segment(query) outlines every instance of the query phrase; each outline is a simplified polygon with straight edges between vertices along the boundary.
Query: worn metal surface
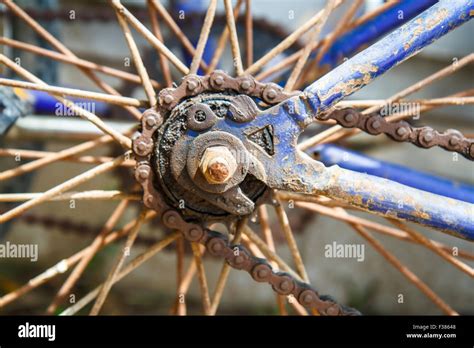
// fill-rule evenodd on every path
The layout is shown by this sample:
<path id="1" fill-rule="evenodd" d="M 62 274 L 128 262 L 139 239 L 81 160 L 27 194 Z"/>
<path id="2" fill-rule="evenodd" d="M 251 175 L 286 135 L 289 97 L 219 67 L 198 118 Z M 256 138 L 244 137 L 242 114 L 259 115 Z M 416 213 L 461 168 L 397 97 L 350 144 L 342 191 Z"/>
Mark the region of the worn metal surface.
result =
<path id="1" fill-rule="evenodd" d="M 437 2 L 437 0 L 417 0 L 415 1 L 404 1 L 396 2 L 393 6 L 366 22 L 358 26 L 337 38 L 331 47 L 321 60 L 320 65 L 327 65 L 333 67 L 337 65 L 345 57 L 349 57 L 361 47 L 371 43 L 375 40 L 395 29 Z"/>
<path id="2" fill-rule="evenodd" d="M 330 144 L 324 144 L 308 150 L 308 153 L 316 153 L 318 160 L 328 166 L 338 165 L 343 168 L 361 173 L 365 173 L 390 180 L 425 191 L 467 202 L 474 203 L 474 186 L 455 181 L 400 165 L 370 157 L 358 152 L 346 149 L 336 145 Z"/>
<path id="3" fill-rule="evenodd" d="M 305 117 L 312 117 L 319 112 L 327 109 L 343 98 L 352 94 L 369 83 L 374 79 L 417 53 L 423 48 L 465 22 L 471 19 L 474 15 L 474 0 L 442 0 L 393 32 L 339 66 L 306 88 L 302 97 L 312 99 Z"/>

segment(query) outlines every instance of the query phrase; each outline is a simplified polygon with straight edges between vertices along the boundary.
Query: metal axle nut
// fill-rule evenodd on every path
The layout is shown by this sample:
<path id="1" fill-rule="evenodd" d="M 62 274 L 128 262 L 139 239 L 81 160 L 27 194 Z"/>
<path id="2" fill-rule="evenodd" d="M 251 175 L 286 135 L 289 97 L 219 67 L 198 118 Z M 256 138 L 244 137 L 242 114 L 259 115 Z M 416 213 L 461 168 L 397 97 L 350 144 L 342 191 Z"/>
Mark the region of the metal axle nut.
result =
<path id="1" fill-rule="evenodd" d="M 206 149 L 202 157 L 200 164 L 200 168 L 203 175 L 210 184 L 222 184 L 228 181 L 234 174 L 237 168 L 237 163 L 234 157 L 228 148 L 224 146 L 214 146 Z"/>

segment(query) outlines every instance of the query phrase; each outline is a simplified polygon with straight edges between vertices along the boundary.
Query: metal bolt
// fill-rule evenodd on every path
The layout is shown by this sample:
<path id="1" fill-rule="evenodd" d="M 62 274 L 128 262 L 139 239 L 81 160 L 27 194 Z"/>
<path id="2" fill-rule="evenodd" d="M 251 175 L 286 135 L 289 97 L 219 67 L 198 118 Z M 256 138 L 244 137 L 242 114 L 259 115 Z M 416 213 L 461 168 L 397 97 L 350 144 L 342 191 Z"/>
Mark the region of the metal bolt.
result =
<path id="1" fill-rule="evenodd" d="M 234 174 L 237 168 L 237 164 L 235 159 L 229 149 L 223 146 L 214 146 L 206 149 L 202 157 L 200 164 L 200 169 L 207 181 L 211 184 L 222 184 L 228 181 Z"/>

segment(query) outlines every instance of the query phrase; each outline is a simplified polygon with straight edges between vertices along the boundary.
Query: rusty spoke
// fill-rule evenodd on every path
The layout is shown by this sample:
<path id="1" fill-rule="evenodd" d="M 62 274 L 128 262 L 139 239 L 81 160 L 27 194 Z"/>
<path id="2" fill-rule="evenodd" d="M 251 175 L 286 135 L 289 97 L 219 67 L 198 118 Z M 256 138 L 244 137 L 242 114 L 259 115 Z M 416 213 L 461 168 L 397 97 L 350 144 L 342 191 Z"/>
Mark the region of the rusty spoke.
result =
<path id="1" fill-rule="evenodd" d="M 92 242 L 88 250 L 63 284 L 50 305 L 47 310 L 47 314 L 53 314 L 58 307 L 71 292 L 73 288 L 84 272 L 87 266 L 100 249 L 101 245 L 103 245 L 105 238 L 113 229 L 127 208 L 129 201 L 123 199 L 118 205 L 107 221 L 97 237 Z"/>
<path id="2" fill-rule="evenodd" d="M 308 41 L 304 48 L 302 53 L 295 65 L 287 81 L 284 89 L 287 91 L 293 90 L 296 83 L 299 78 L 302 71 L 312 51 L 313 45 L 318 45 L 314 42 L 319 41 L 318 38 L 322 29 L 335 6 L 337 0 L 328 0 L 320 19 L 311 30 Z"/>
<path id="3" fill-rule="evenodd" d="M 148 248 L 147 250 L 136 257 L 125 266 L 115 277 L 112 285 L 116 283 L 122 279 L 127 275 L 136 269 L 170 244 L 174 241 L 179 237 L 179 232 L 174 232 L 155 244 Z M 105 284 L 105 282 L 100 285 L 90 292 L 75 304 L 66 309 L 59 315 L 73 315 L 89 304 L 91 302 L 98 296 Z"/>
<path id="4" fill-rule="evenodd" d="M 152 3 L 151 0 L 147 0 L 147 6 L 150 18 L 153 33 L 159 41 L 163 42 L 163 38 L 159 22 L 158 22 L 156 9 Z M 168 60 L 166 58 L 162 53 L 158 52 L 159 58 L 160 67 L 163 74 L 164 81 L 166 86 L 169 87 L 172 85 L 172 79 Z"/>
<path id="5" fill-rule="evenodd" d="M 123 247 L 120 251 L 116 259 L 112 268 L 98 294 L 96 301 L 93 306 L 89 314 L 92 315 L 98 315 L 113 285 L 118 279 L 118 276 L 121 270 L 126 258 L 130 255 L 131 248 L 133 247 L 134 243 L 144 221 L 147 213 L 146 209 L 143 209 L 135 224 L 128 235 Z"/>
<path id="6" fill-rule="evenodd" d="M 217 6 L 217 0 L 210 0 L 210 4 L 209 4 L 201 31 L 197 46 L 191 63 L 190 70 L 189 74 L 196 74 L 199 68 L 199 65 L 202 60 L 202 58 L 204 51 L 208 38 L 214 19 Z"/>
<path id="7" fill-rule="evenodd" d="M 50 189 L 39 196 L 27 201 L 0 215 L 0 223 L 3 223 L 13 218 L 22 214 L 26 211 L 42 203 L 79 185 L 92 179 L 97 176 L 114 168 L 124 161 L 125 156 L 121 156 L 110 162 L 99 165 L 89 170 Z"/>
<path id="8" fill-rule="evenodd" d="M 123 32 L 137 71 L 148 99 L 151 108 L 157 105 L 156 93 L 153 87 L 147 71 L 144 65 L 137 45 L 134 39 L 127 22 L 122 13 L 117 9 L 116 10 L 117 19 L 121 28 Z M 111 0 L 116 3 L 120 1 Z"/>
<path id="9" fill-rule="evenodd" d="M 58 51 L 71 58 L 77 58 L 77 56 L 37 22 L 11 0 L 5 0 L 4 3 L 12 12 L 26 22 L 36 33 L 42 37 Z M 85 68 L 80 68 L 80 70 L 100 88 L 109 94 L 120 95 L 117 91 L 98 77 L 91 69 Z M 137 108 L 128 106 L 124 108 L 129 111 L 135 118 L 140 119 L 141 114 Z"/>
<path id="10" fill-rule="evenodd" d="M 96 115 L 78 106 L 69 100 L 58 95 L 52 94 L 55 98 L 82 118 L 92 123 L 103 132 L 109 135 L 121 145 L 127 149 L 131 148 L 131 139 L 118 132 L 107 125 Z M 48 86 L 46 83 L 25 69 L 21 67 L 2 54 L 0 54 L 0 62 L 17 73 L 19 75 L 33 82 L 41 85 Z"/>

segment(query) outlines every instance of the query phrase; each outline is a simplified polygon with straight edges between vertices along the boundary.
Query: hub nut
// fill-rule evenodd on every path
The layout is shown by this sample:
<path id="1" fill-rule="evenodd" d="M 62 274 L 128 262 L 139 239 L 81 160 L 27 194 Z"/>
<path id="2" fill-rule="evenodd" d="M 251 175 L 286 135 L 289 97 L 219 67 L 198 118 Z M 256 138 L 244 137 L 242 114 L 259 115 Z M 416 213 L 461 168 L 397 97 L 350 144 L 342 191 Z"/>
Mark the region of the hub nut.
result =
<path id="1" fill-rule="evenodd" d="M 229 149 L 223 146 L 214 146 L 206 149 L 202 157 L 200 164 L 200 168 L 203 175 L 210 184 L 222 184 L 228 181 L 232 177 L 236 170 L 237 166 L 236 160 Z"/>

